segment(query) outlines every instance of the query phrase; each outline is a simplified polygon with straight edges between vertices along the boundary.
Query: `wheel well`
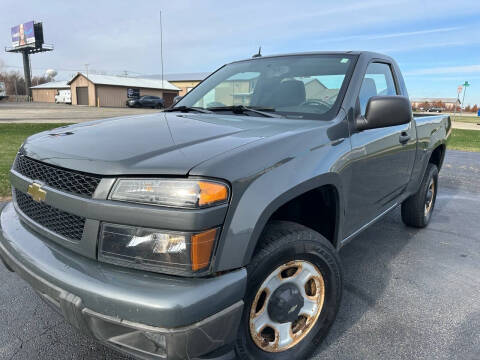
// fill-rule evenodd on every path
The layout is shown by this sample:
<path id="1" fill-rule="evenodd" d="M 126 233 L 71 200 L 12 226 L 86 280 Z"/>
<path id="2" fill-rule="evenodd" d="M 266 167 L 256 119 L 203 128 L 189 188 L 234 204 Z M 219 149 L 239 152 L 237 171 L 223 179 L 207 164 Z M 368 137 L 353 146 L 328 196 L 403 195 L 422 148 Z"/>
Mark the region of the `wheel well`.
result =
<path id="1" fill-rule="evenodd" d="M 336 188 L 331 185 L 326 185 L 321 187 L 311 190 L 291 200 L 282 206 L 273 213 L 269 220 L 282 220 L 295 222 L 308 227 L 320 233 L 335 246 L 338 205 L 338 194 Z"/>
<path id="2" fill-rule="evenodd" d="M 439 170 L 440 170 L 443 163 L 443 161 L 445 153 L 445 145 L 439 145 L 438 147 L 434 149 L 429 160 L 429 163 L 432 163 L 436 165 Z"/>

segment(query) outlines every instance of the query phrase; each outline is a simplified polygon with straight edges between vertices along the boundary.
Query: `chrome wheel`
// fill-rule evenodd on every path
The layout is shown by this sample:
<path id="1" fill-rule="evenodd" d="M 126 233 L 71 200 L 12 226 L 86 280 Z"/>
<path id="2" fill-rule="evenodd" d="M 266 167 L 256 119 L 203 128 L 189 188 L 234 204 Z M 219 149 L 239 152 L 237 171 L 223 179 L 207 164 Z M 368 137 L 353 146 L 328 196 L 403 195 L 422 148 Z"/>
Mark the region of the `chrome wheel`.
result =
<path id="1" fill-rule="evenodd" d="M 428 216 L 428 215 L 431 210 L 432 209 L 435 196 L 435 182 L 433 178 L 432 178 L 429 184 L 426 195 L 425 200 L 424 216 Z"/>
<path id="2" fill-rule="evenodd" d="M 250 312 L 249 324 L 251 337 L 256 345 L 263 350 L 269 352 L 280 352 L 290 349 L 304 339 L 316 324 L 324 304 L 325 292 L 325 283 L 322 275 L 316 266 L 306 260 L 296 260 L 280 266 L 269 275 L 260 287 L 254 299 Z"/>

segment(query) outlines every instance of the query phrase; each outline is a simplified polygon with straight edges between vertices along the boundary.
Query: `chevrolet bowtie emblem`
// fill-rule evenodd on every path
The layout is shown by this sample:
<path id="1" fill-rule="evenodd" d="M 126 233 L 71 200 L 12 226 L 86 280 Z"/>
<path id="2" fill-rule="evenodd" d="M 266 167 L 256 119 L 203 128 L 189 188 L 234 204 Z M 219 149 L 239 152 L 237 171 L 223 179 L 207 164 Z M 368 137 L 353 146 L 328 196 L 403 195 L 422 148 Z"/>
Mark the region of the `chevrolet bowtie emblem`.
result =
<path id="1" fill-rule="evenodd" d="M 28 186 L 28 194 L 31 195 L 32 199 L 37 202 L 40 202 L 45 201 L 46 197 L 46 191 L 42 189 L 40 184 L 34 183 Z"/>

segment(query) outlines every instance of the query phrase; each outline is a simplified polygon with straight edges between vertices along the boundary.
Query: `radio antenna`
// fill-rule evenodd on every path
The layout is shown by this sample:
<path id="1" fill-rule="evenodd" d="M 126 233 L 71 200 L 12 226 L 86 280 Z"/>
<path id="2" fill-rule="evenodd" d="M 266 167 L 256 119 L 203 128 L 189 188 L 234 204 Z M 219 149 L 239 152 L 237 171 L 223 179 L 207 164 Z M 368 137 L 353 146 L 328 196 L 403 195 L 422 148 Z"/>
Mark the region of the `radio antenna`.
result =
<path id="1" fill-rule="evenodd" d="M 260 45 L 258 52 L 258 53 L 253 55 L 252 58 L 262 57 L 261 51 L 261 47 Z"/>
<path id="2" fill-rule="evenodd" d="M 161 49 L 160 47 L 161 55 L 161 73 L 162 87 L 164 87 L 164 69 L 163 50 L 163 35 L 162 16 L 162 11 L 160 10 L 159 18 L 160 20 L 160 41 Z"/>

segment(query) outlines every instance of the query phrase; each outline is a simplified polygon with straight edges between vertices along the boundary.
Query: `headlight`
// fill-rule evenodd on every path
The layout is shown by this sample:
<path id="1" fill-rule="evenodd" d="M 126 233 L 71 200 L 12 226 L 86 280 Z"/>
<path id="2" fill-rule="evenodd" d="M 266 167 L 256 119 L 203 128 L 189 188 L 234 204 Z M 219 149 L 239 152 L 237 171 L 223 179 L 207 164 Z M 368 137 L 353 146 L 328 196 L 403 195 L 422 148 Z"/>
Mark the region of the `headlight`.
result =
<path id="1" fill-rule="evenodd" d="M 101 228 L 99 252 L 99 259 L 105 262 L 157 272 L 176 274 L 190 274 L 208 269 L 216 239 L 219 232 L 217 228 L 212 229 L 198 233 L 177 232 L 104 223 Z"/>
<path id="2" fill-rule="evenodd" d="M 110 197 L 113 200 L 142 203 L 163 206 L 185 208 L 197 208 L 206 207 L 227 202 L 229 197 L 229 189 L 227 185 L 216 181 L 181 179 L 122 179 L 118 180 Z"/>

